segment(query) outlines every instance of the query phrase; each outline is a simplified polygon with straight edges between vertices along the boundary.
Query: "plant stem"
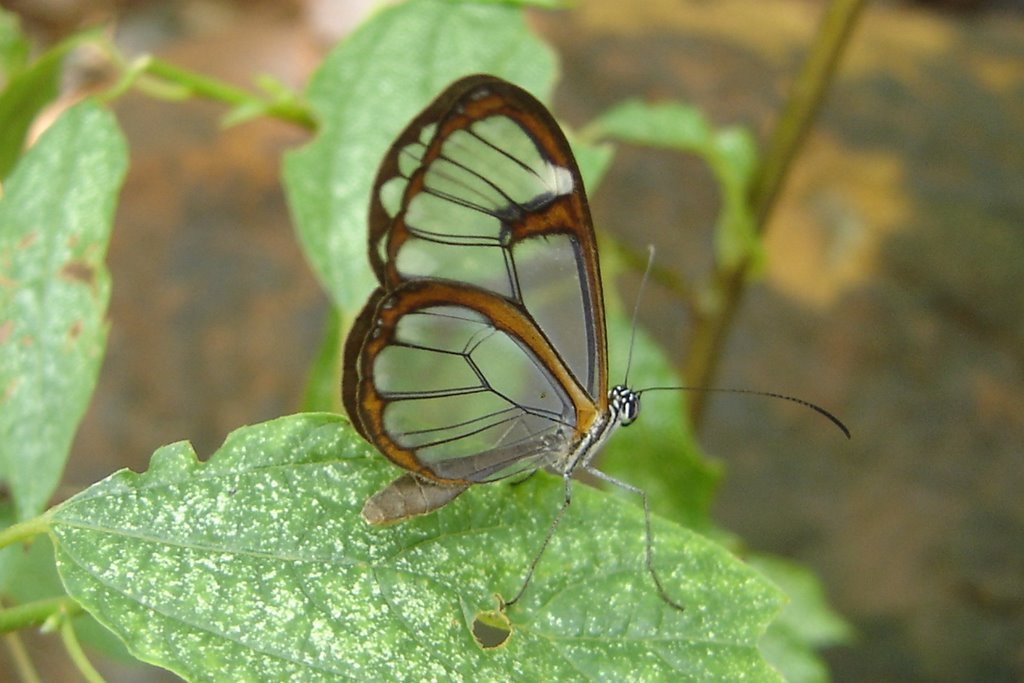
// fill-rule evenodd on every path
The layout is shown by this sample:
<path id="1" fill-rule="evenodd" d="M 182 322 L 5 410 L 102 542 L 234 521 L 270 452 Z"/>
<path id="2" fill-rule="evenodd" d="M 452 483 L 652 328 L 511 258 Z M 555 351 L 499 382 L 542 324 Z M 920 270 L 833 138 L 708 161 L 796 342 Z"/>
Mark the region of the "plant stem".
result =
<path id="1" fill-rule="evenodd" d="M 749 200 L 755 220 L 755 231 L 763 236 L 779 192 L 783 186 L 793 161 L 823 101 L 825 94 L 866 0 L 832 0 L 826 9 L 814 41 L 795 81 L 779 121 L 771 135 L 764 155 L 756 173 Z M 717 267 L 709 287 L 716 307 L 696 321 L 694 336 L 683 363 L 683 373 L 690 386 L 710 386 L 717 371 L 728 332 L 745 290 L 751 262 L 748 257 L 731 268 Z M 699 392 L 687 403 L 692 424 L 698 430 L 706 405 L 707 395 Z"/>
<path id="2" fill-rule="evenodd" d="M 95 669 L 89 661 L 82 649 L 78 641 L 70 618 L 65 618 L 61 626 L 61 635 L 66 648 L 72 660 L 86 681 L 90 683 L 104 683 L 104 679 Z"/>
<path id="3" fill-rule="evenodd" d="M 239 106 L 261 102 L 259 98 L 251 92 L 195 72 L 187 70 L 154 57 L 149 57 L 142 68 L 143 73 L 167 81 L 172 84 L 184 88 L 189 94 L 224 103 Z M 267 103 L 266 114 L 296 124 L 311 131 L 316 129 L 316 123 L 308 111 L 296 102 L 285 100 Z"/>
<path id="4" fill-rule="evenodd" d="M 0 530 L 0 548 L 12 545 L 18 542 L 26 541 L 39 534 L 44 533 L 49 529 L 49 520 L 46 513 L 37 517 L 10 526 Z"/>
<path id="5" fill-rule="evenodd" d="M 0 609 L 0 633 L 6 633 L 33 626 L 41 625 L 56 614 L 64 613 L 71 617 L 83 611 L 80 605 L 69 597 L 64 596 L 49 598 L 11 607 Z"/>
<path id="6" fill-rule="evenodd" d="M 795 82 L 778 124 L 770 139 L 766 152 L 755 176 L 750 199 L 757 221 L 758 230 L 763 231 L 774 205 L 778 193 L 785 181 L 790 165 L 813 122 L 854 28 L 866 0 L 832 0 L 825 12 L 814 43 L 811 48 Z"/>

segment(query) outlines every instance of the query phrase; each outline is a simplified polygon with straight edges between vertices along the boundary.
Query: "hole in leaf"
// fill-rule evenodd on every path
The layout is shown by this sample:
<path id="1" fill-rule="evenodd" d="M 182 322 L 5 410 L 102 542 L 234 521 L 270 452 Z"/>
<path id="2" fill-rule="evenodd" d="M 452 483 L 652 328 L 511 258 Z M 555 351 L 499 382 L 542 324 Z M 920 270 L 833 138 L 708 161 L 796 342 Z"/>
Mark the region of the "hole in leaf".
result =
<path id="1" fill-rule="evenodd" d="M 492 610 L 478 613 L 472 622 L 472 631 L 474 638 L 482 649 L 492 649 L 503 646 L 511 636 L 512 628 L 511 623 L 505 615 L 498 611 Z"/>

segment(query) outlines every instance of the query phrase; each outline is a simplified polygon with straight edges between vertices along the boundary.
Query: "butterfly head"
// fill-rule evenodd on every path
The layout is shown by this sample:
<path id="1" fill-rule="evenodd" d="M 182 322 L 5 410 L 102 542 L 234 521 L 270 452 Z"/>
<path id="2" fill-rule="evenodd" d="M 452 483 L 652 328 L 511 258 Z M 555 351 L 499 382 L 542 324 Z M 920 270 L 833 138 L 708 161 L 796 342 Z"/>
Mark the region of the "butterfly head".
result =
<path id="1" fill-rule="evenodd" d="M 615 416 L 619 423 L 624 426 L 632 423 L 637 418 L 639 411 L 639 393 L 623 385 L 616 385 L 609 391 L 609 405 L 611 413 Z"/>

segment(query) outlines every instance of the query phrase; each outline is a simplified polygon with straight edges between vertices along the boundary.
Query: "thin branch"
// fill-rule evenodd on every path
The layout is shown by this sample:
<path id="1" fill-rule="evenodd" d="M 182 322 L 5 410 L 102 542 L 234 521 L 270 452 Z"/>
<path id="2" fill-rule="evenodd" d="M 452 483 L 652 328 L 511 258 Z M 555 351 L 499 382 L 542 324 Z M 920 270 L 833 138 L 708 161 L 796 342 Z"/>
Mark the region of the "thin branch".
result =
<path id="1" fill-rule="evenodd" d="M 750 199 L 758 234 L 764 234 L 779 192 L 784 185 L 791 165 L 817 114 L 840 59 L 847 45 L 865 0 L 833 0 L 826 9 L 815 39 L 796 79 L 779 121 L 770 138 L 752 187 Z M 751 264 L 749 259 L 744 259 L 732 269 L 717 268 L 709 286 L 715 306 L 708 316 L 696 326 L 692 342 L 687 351 L 682 370 L 689 383 L 695 386 L 710 386 L 717 371 L 724 345 L 734 317 L 746 288 L 747 277 Z M 688 404 L 691 422 L 699 429 L 708 394 L 697 394 Z"/>
<path id="2" fill-rule="evenodd" d="M 752 186 L 750 200 L 755 213 L 757 230 L 763 233 L 778 194 L 786 179 L 791 164 L 812 125 L 856 24 L 866 0 L 833 0 L 826 9 L 814 43 L 811 48 L 794 83 L 787 102 L 767 147 Z"/>
<path id="3" fill-rule="evenodd" d="M 157 77 L 184 88 L 192 95 L 224 103 L 238 106 L 262 103 L 266 106 L 265 113 L 275 118 L 290 122 L 312 131 L 316 129 L 316 123 L 308 110 L 295 101 L 287 100 L 263 102 L 260 97 L 246 90 L 180 67 L 151 56 L 145 61 L 142 70 L 147 75 Z"/>
<path id="4" fill-rule="evenodd" d="M 7 633 L 26 628 L 43 625 L 46 621 L 59 614 L 76 615 L 83 611 L 80 605 L 70 597 L 60 596 L 0 609 L 0 633 Z"/>
<path id="5" fill-rule="evenodd" d="M 81 647 L 74 632 L 72 621 L 69 617 L 65 617 L 61 626 L 61 633 L 62 639 L 70 657 L 84 678 L 90 683 L 104 683 L 104 679 L 89 661 Z"/>
<path id="6" fill-rule="evenodd" d="M 0 530 L 0 548 L 12 545 L 19 542 L 28 542 L 35 536 L 39 534 L 44 533 L 49 529 L 49 519 L 47 513 L 39 516 L 10 526 Z"/>

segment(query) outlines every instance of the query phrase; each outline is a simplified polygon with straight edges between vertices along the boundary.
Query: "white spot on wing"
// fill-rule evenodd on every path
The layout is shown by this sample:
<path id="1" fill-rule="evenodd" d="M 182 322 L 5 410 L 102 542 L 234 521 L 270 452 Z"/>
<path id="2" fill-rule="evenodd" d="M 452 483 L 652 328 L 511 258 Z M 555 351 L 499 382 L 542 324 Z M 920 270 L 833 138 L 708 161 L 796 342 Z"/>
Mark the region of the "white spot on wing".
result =
<path id="1" fill-rule="evenodd" d="M 568 169 L 564 167 L 551 166 L 553 185 L 552 190 L 555 196 L 562 196 L 570 194 L 573 191 L 574 183 L 572 175 Z"/>

